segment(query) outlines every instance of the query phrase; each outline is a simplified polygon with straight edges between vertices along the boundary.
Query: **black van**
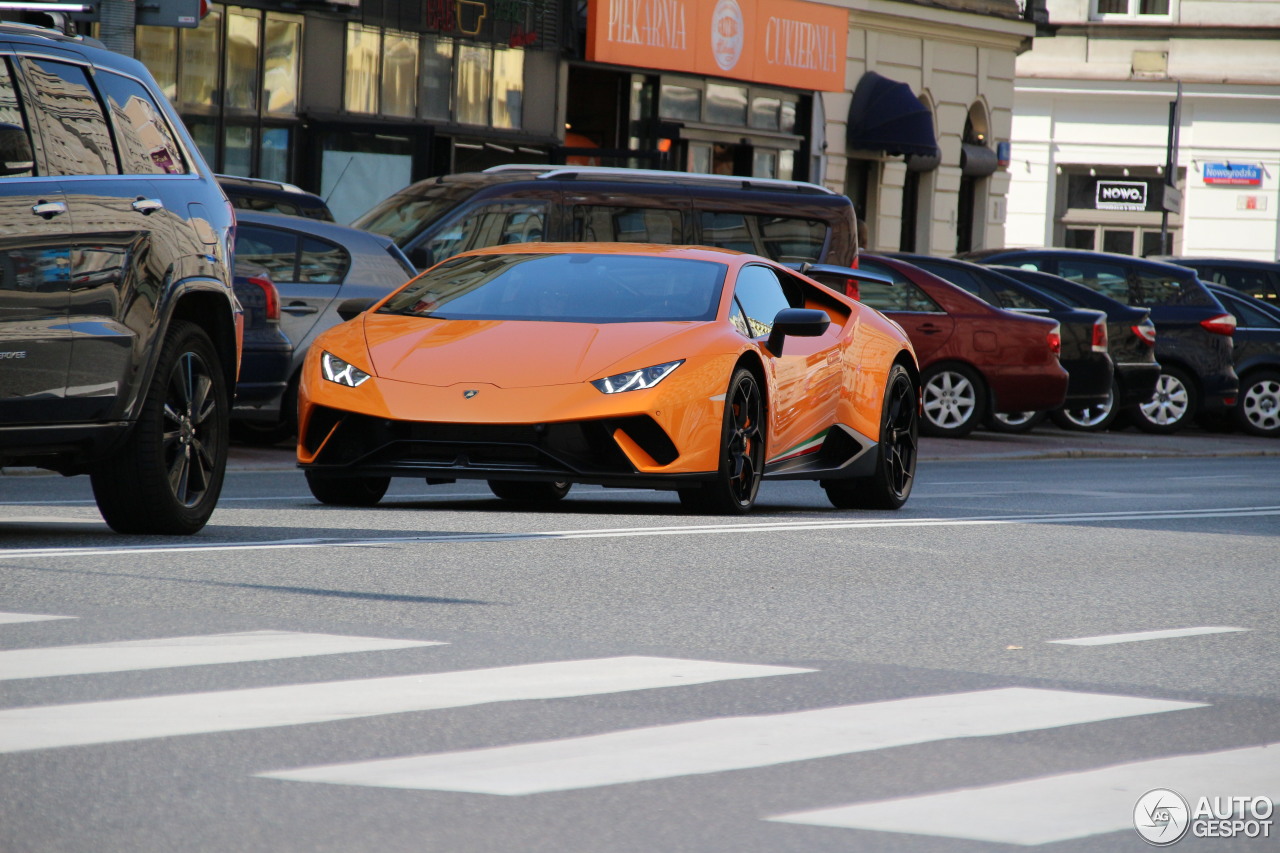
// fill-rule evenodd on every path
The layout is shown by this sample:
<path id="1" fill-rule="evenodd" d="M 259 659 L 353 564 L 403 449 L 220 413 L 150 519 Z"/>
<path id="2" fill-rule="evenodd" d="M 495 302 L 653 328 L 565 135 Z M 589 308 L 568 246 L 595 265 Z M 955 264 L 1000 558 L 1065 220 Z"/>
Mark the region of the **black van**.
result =
<path id="1" fill-rule="evenodd" d="M 586 241 L 708 245 L 763 255 L 784 263 L 818 262 L 850 266 L 857 264 L 856 219 L 850 198 L 818 185 L 795 181 L 600 167 L 507 165 L 475 173 L 447 175 L 418 182 L 390 196 L 353 222 L 353 226 L 391 237 L 419 270 L 460 252 L 492 245 L 537 241 L 575 242 Z"/>

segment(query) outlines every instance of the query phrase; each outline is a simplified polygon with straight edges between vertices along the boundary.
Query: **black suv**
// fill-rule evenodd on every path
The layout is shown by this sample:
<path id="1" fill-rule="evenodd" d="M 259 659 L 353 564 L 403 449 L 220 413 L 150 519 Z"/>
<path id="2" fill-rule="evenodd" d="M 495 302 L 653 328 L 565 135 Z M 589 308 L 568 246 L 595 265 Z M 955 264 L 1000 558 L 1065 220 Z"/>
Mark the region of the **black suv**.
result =
<path id="1" fill-rule="evenodd" d="M 119 532 L 186 534 L 201 530 L 213 511 L 222 486 L 227 456 L 230 397 L 238 369 L 242 322 L 228 267 L 234 212 L 172 108 L 142 64 L 108 51 L 95 41 L 23 24 L 0 23 L 0 466 L 35 466 L 67 474 L 89 473 L 97 503 L 108 524 Z"/>
<path id="2" fill-rule="evenodd" d="M 1155 355 L 1162 368 L 1153 398 L 1129 410 L 1137 427 L 1151 433 L 1171 433 L 1189 425 L 1197 414 L 1223 414 L 1236 404 L 1239 382 L 1233 366 L 1233 337 L 1235 319 L 1189 268 L 1120 254 L 1056 248 L 988 249 L 961 256 L 981 263 L 1014 266 L 1044 271 L 1085 285 L 1124 304 L 1149 308 L 1156 327 Z"/>

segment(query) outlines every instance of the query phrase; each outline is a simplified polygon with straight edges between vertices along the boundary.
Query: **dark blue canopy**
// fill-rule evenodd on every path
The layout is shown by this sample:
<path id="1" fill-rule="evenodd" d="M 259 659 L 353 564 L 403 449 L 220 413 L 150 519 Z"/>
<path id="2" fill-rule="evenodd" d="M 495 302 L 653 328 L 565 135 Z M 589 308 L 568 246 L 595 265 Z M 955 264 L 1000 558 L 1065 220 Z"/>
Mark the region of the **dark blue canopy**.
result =
<path id="1" fill-rule="evenodd" d="M 850 149 L 876 150 L 895 155 L 915 155 L 935 158 L 939 153 L 930 112 L 905 83 L 898 82 L 869 71 L 863 75 L 854 91 L 847 127 L 847 142 Z"/>

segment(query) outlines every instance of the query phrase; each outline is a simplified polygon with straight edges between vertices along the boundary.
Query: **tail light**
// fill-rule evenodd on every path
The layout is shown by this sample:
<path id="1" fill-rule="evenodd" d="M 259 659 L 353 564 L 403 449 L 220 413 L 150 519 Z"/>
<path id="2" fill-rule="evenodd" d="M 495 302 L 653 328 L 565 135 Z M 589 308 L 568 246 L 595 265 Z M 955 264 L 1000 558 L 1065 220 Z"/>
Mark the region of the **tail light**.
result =
<path id="1" fill-rule="evenodd" d="M 1229 336 L 1233 335 L 1236 329 L 1236 318 L 1230 314 L 1222 314 L 1201 321 L 1200 324 L 1203 328 L 1212 333 Z"/>
<path id="2" fill-rule="evenodd" d="M 1092 352 L 1108 352 L 1108 333 L 1105 316 L 1096 319 L 1093 327 L 1091 345 Z"/>
<path id="3" fill-rule="evenodd" d="M 1051 353 L 1055 355 L 1060 355 L 1061 351 L 1061 339 L 1060 326 L 1056 324 L 1047 334 L 1047 342 Z"/>
<path id="4" fill-rule="evenodd" d="M 279 321 L 281 316 L 279 296 L 276 287 L 269 277 L 262 275 L 252 275 L 247 277 L 247 283 L 256 287 L 262 291 L 262 300 L 261 307 L 266 321 Z"/>
<path id="5" fill-rule="evenodd" d="M 860 300 L 859 281 L 855 278 L 850 277 L 846 279 L 844 289 L 846 296 L 855 300 Z"/>
<path id="6" fill-rule="evenodd" d="M 1131 331 L 1141 340 L 1150 345 L 1154 346 L 1156 339 L 1156 328 L 1150 320 L 1144 320 L 1142 323 L 1131 326 Z"/>

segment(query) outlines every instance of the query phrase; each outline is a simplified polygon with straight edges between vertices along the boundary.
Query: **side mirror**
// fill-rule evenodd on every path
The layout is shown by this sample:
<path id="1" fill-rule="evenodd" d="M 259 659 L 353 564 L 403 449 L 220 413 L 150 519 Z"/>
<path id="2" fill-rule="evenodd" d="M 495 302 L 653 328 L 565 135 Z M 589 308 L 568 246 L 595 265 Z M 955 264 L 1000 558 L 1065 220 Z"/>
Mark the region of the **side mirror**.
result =
<path id="1" fill-rule="evenodd" d="M 24 127 L 8 123 L 0 123 L 0 176 L 10 176 L 29 171 L 34 168 L 34 158 L 29 137 Z"/>
<path id="2" fill-rule="evenodd" d="M 765 346 L 776 356 L 783 355 L 783 343 L 785 336 L 814 337 L 820 336 L 826 332 L 830 324 L 830 318 L 824 311 L 813 309 L 788 308 L 780 310 L 774 319 L 771 332 Z"/>
<path id="3" fill-rule="evenodd" d="M 365 311 L 378 301 L 376 299 L 364 298 L 351 298 L 340 303 L 336 311 L 344 321 L 349 321 Z"/>

